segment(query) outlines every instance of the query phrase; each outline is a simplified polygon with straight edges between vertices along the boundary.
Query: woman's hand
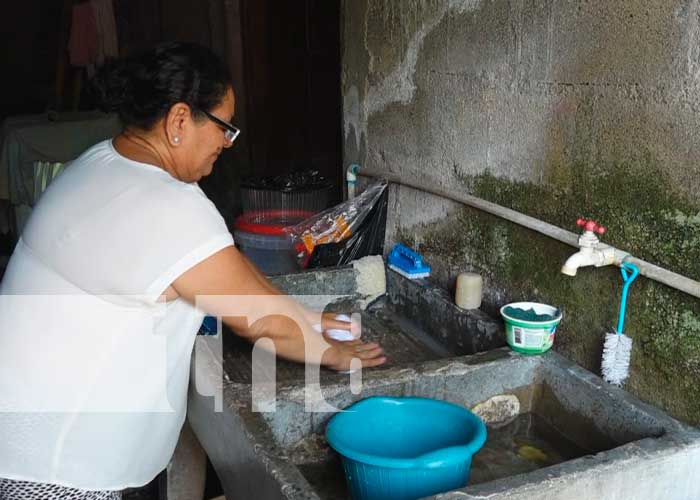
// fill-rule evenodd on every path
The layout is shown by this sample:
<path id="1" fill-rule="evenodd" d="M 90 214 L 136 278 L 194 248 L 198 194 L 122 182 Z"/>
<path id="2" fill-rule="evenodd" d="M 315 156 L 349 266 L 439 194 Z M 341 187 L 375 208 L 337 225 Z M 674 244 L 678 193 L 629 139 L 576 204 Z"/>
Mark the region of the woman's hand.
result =
<path id="1" fill-rule="evenodd" d="M 323 313 L 319 322 L 319 313 L 306 310 L 307 317 L 314 325 L 314 329 L 322 330 L 324 339 L 332 346 L 323 356 L 323 364 L 332 370 L 343 371 L 357 368 L 357 366 L 351 366 L 353 359 L 357 359 L 362 363 L 362 367 L 371 367 L 383 364 L 386 360 L 383 349 L 376 343 L 365 343 L 360 340 L 361 334 L 361 326 L 358 319 L 353 316 L 351 322 L 343 319 L 351 317 L 345 314 L 329 313 Z M 328 334 L 333 330 L 350 331 L 353 340 L 338 341 Z"/>
<path id="2" fill-rule="evenodd" d="M 383 349 L 377 343 L 364 343 L 360 340 L 356 340 L 344 342 L 335 341 L 327 337 L 326 340 L 332 347 L 326 351 L 323 357 L 323 365 L 331 369 L 338 371 L 345 371 L 358 368 L 355 366 L 351 366 L 353 359 L 360 359 L 363 368 L 378 366 L 386 362 Z"/>

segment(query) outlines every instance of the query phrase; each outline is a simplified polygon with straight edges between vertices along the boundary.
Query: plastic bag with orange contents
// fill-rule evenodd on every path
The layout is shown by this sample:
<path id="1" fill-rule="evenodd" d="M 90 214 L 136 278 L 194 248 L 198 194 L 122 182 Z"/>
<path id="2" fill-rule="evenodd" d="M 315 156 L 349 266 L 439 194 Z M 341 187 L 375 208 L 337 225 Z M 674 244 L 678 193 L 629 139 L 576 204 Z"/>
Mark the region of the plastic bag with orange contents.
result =
<path id="1" fill-rule="evenodd" d="M 323 267 L 342 265 L 364 256 L 382 254 L 386 221 L 387 195 L 387 181 L 381 180 L 372 183 L 356 197 L 317 214 L 285 230 L 292 239 L 297 258 L 302 268 Z"/>

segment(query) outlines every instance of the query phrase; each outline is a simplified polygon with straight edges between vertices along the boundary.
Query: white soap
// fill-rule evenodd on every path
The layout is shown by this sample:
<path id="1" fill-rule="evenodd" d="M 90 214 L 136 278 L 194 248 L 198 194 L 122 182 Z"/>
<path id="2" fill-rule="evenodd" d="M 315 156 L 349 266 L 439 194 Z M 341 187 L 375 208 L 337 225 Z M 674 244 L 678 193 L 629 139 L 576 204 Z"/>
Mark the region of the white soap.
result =
<path id="1" fill-rule="evenodd" d="M 482 277 L 477 273 L 461 273 L 457 278 L 455 294 L 455 301 L 456 305 L 463 309 L 477 309 L 480 307 L 482 299 Z"/>
<path id="2" fill-rule="evenodd" d="M 344 329 L 330 329 L 326 331 L 326 335 L 332 339 L 339 341 L 350 341 L 355 340 L 361 336 L 361 334 L 359 331 L 357 335 L 352 333 L 352 329 L 348 330 Z M 343 314 L 335 315 L 335 320 L 351 322 L 351 317 Z M 321 324 L 315 324 L 311 326 L 314 330 L 320 333 L 323 331 Z"/>
<path id="3" fill-rule="evenodd" d="M 355 340 L 355 338 L 350 330 L 340 329 L 330 329 L 326 331 L 326 335 L 331 338 L 338 341 L 350 341 Z M 335 319 L 341 321 L 346 321 L 350 322 L 351 318 L 346 315 L 341 314 L 335 316 Z"/>

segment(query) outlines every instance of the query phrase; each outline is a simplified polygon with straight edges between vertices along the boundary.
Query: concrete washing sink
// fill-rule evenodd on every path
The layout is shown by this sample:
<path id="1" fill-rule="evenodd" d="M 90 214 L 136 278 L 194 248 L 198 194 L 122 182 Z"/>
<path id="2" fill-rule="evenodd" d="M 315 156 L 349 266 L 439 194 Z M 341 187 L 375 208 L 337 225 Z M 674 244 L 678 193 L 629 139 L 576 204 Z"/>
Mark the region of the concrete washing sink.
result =
<path id="1" fill-rule="evenodd" d="M 469 408 L 479 407 L 490 424 L 487 444 L 474 458 L 470 482 L 466 488 L 437 495 L 436 499 L 678 499 L 700 499 L 700 486 L 693 477 L 700 466 L 700 432 L 677 421 L 552 352 L 535 357 L 521 356 L 505 348 L 501 322 L 479 311 L 465 312 L 454 306 L 448 294 L 423 280 L 414 282 L 387 271 L 387 294 L 370 305 L 362 314 L 363 338 L 381 341 L 390 360 L 385 367 L 364 371 L 361 392 L 354 394 L 349 376 L 323 371 L 319 392 L 326 402 L 340 409 L 371 395 L 418 396 L 442 399 Z M 209 456 L 223 484 L 227 499 L 348 499 L 339 457 L 328 447 L 323 436 L 331 412 L 305 412 L 304 367 L 283 361 L 277 364 L 276 412 L 253 412 L 251 404 L 251 347 L 233 335 L 223 335 L 223 411 L 214 411 L 214 398 L 201 395 L 191 384 L 189 404 L 189 421 Z M 291 293 L 348 295 L 335 306 L 343 310 L 357 306 L 354 269 L 340 268 L 276 277 L 277 285 Z M 215 359 L 206 359 L 206 354 L 216 348 L 199 350 L 193 361 L 193 381 L 216 376 Z M 200 338 L 197 343 L 216 342 L 210 338 Z"/>

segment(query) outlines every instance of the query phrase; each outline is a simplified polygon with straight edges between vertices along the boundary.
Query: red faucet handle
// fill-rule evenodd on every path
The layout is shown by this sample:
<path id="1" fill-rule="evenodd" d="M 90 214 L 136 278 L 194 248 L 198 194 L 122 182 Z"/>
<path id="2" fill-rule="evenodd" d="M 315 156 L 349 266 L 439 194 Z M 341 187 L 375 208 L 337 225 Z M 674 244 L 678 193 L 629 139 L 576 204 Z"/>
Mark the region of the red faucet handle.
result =
<path id="1" fill-rule="evenodd" d="M 582 227 L 587 231 L 594 232 L 601 235 L 606 233 L 606 228 L 593 220 L 588 220 L 581 218 L 577 219 L 577 226 Z"/>

